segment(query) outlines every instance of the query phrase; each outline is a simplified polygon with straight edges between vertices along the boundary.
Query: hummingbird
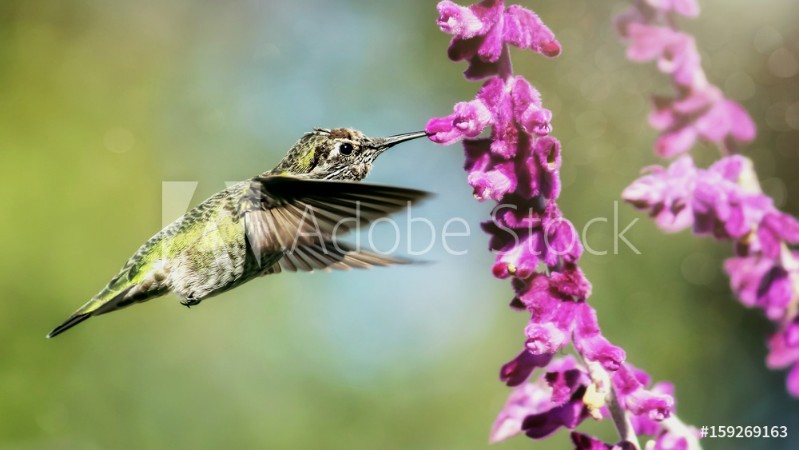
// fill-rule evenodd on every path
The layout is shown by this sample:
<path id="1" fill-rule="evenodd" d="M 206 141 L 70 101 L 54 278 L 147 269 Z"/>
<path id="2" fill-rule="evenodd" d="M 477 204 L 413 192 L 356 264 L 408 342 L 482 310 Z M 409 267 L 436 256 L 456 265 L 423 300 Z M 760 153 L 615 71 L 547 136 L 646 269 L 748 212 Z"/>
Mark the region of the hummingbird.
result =
<path id="1" fill-rule="evenodd" d="M 353 248 L 337 240 L 337 235 L 395 212 L 427 196 L 427 191 L 360 183 L 371 171 L 374 160 L 387 149 L 403 142 L 426 136 L 424 131 L 400 134 L 381 138 L 371 138 L 352 128 L 323 129 L 317 128 L 299 138 L 275 168 L 218 192 L 161 230 L 142 245 L 103 289 L 46 336 L 51 338 L 96 315 L 104 314 L 172 292 L 180 298 L 180 303 L 190 307 L 258 277 L 288 271 L 339 270 L 360 269 L 406 263 L 410 261 Z"/>

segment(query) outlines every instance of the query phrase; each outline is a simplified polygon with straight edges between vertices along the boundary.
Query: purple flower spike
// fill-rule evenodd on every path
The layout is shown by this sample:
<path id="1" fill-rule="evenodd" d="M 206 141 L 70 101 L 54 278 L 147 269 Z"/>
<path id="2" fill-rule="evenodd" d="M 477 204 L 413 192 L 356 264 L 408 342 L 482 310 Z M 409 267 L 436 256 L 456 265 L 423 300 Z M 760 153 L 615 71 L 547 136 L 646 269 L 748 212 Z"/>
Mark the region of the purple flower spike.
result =
<path id="1" fill-rule="evenodd" d="M 751 161 L 736 154 L 738 147 L 752 141 L 756 134 L 755 123 L 741 105 L 725 97 L 721 90 L 708 81 L 693 37 L 679 30 L 672 14 L 694 17 L 700 12 L 696 0 L 638 0 L 616 20 L 620 35 L 628 41 L 627 55 L 630 60 L 640 62 L 656 60 L 659 71 L 670 76 L 676 94 L 673 98 L 655 97 L 653 110 L 649 117 L 650 125 L 661 132 L 655 144 L 657 155 L 667 158 L 687 153 L 699 140 L 714 144 L 721 150 L 722 158 L 707 169 L 696 169 L 689 156 L 683 156 L 667 169 L 655 168 L 629 186 L 623 193 L 624 199 L 655 217 L 659 226 L 667 231 L 677 231 L 692 225 L 694 233 L 732 241 L 737 257 L 728 259 L 724 267 L 730 278 L 731 287 L 745 306 L 761 308 L 780 330 L 770 341 L 769 367 L 793 367 L 788 377 L 788 391 L 799 397 L 799 372 L 795 347 L 783 336 L 799 319 L 799 256 L 789 248 L 799 242 L 799 220 L 777 210 L 772 199 L 762 193 Z M 695 436 L 663 433 L 658 438 L 653 448 L 686 448 Z M 634 402 L 638 407 L 653 400 L 643 396 Z M 519 186 L 527 186 L 522 179 Z"/>
<path id="2" fill-rule="evenodd" d="M 603 337 L 594 309 L 587 304 L 592 286 L 578 266 L 583 250 L 574 225 L 564 217 L 557 204 L 561 189 L 560 173 L 563 150 L 559 141 L 552 136 L 552 113 L 543 105 L 540 92 L 524 78 L 513 74 L 508 44 L 549 56 L 557 56 L 562 50 L 554 35 L 536 14 L 517 5 L 507 6 L 500 0 L 486 0 L 465 8 L 447 0 L 438 4 L 440 28 L 453 35 L 448 54 L 452 60 L 468 60 L 466 79 L 488 78 L 472 101 L 456 103 L 450 116 L 430 119 L 426 128 L 432 141 L 446 145 L 463 139 L 467 180 L 478 200 L 492 199 L 499 204 L 491 218 L 480 226 L 490 236 L 489 249 L 496 257 L 491 271 L 496 278 L 510 278 L 515 294 L 510 306 L 531 315 L 525 330 L 524 350 L 500 369 L 500 380 L 514 388 L 492 427 L 490 441 L 495 442 L 523 432 L 536 440 L 550 435 L 560 428 L 575 429 L 588 415 L 598 419 L 626 417 L 625 423 L 615 422 L 621 431 L 629 418 L 639 429 L 659 433 L 663 428 L 652 419 L 661 419 L 672 411 L 671 396 L 642 389 L 641 381 L 626 393 L 625 402 L 615 404 L 613 415 L 604 410 L 613 387 L 613 373 L 624 367 L 625 351 Z M 691 200 L 697 173 L 690 158 L 668 169 L 655 172 L 634 189 L 628 189 L 630 197 L 657 215 L 665 209 L 685 227 L 690 225 Z M 665 129 L 678 125 L 684 127 L 679 105 L 664 107 L 661 119 Z M 606 448 L 602 443 L 576 433 L 573 439 L 578 448 Z M 570 357 L 552 360 L 554 355 L 572 345 L 589 369 Z M 653 52 L 651 57 L 673 62 L 665 47 Z M 679 178 L 684 185 L 683 193 L 677 197 L 669 185 Z M 638 445 L 625 441 L 607 448 L 629 450 Z M 531 380 L 535 368 L 545 368 L 544 374 Z M 490 126 L 490 138 L 478 138 Z M 694 139 L 703 135 L 693 126 Z"/>
<path id="3" fill-rule="evenodd" d="M 657 25 L 657 18 L 662 16 L 654 11 L 673 12 L 691 16 L 699 13 L 695 1 L 677 0 L 648 0 L 647 4 L 639 3 L 619 18 L 619 25 L 623 36 L 629 40 L 627 56 L 631 61 L 642 62 L 656 60 L 661 72 L 670 75 L 680 94 L 678 98 L 673 99 L 655 98 L 655 109 L 650 117 L 650 124 L 662 132 L 656 143 L 656 151 L 662 157 L 672 157 L 686 152 L 701 138 L 709 142 L 728 148 L 753 141 L 756 131 L 754 123 L 744 109 L 737 103 L 724 97 L 720 90 L 707 81 L 693 37 L 676 29 L 669 24 Z"/>

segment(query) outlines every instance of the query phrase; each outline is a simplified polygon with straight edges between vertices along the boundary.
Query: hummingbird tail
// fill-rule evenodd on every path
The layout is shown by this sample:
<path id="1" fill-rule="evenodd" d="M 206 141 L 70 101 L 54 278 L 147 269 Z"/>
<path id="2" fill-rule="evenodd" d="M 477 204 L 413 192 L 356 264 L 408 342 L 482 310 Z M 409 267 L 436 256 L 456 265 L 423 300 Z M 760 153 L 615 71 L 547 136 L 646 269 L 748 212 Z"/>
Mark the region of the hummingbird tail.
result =
<path id="1" fill-rule="evenodd" d="M 126 295 L 133 286 L 129 286 L 118 292 L 113 292 L 106 295 L 101 294 L 97 297 L 93 298 L 72 314 L 67 320 L 47 334 L 46 338 L 51 338 L 67 330 L 84 321 L 93 315 L 97 315 L 112 311 L 128 305 L 133 301 L 126 301 Z"/>
<path id="2" fill-rule="evenodd" d="M 76 313 L 72 315 L 63 323 L 55 328 L 46 335 L 47 339 L 52 338 L 71 328 L 92 316 L 91 311 L 86 313 Z"/>

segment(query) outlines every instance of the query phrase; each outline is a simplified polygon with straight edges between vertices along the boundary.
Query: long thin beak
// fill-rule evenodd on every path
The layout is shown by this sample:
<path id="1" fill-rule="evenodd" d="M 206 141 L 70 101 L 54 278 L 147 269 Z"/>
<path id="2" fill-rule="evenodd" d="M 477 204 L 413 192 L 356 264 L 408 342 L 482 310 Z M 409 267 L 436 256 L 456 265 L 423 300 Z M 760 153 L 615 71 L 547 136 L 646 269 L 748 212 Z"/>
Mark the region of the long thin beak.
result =
<path id="1" fill-rule="evenodd" d="M 387 137 L 374 139 L 374 147 L 383 150 L 387 149 L 400 143 L 419 138 L 429 136 L 425 131 L 419 131 L 417 132 L 413 132 L 400 134 Z"/>

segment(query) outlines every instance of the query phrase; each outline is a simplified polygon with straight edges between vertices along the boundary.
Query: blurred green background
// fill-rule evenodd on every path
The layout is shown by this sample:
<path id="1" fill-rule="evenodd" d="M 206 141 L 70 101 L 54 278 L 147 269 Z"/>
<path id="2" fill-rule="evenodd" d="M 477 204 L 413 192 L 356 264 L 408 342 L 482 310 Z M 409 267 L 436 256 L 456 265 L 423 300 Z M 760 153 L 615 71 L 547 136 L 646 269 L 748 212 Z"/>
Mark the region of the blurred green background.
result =
<path id="1" fill-rule="evenodd" d="M 445 59 L 448 37 L 436 29 L 435 1 L 201 1 L 0 1 L 0 208 L 3 212 L 0 237 L 0 449 L 232 448 L 461 449 L 486 447 L 488 431 L 509 390 L 497 381 L 497 369 L 521 348 L 525 315 L 509 311 L 510 286 L 490 276 L 486 239 L 477 228 L 491 206 L 474 203 L 462 169 L 462 150 L 416 140 L 383 155 L 369 181 L 427 189 L 439 195 L 413 212 L 442 226 L 448 217 L 464 217 L 471 225 L 472 237 L 451 239 L 451 247 L 470 250 L 466 256 L 448 255 L 438 240 L 427 265 L 360 272 L 281 276 L 258 280 L 188 311 L 172 296 L 92 320 L 52 341 L 43 336 L 106 283 L 132 252 L 161 226 L 162 181 L 197 181 L 194 204 L 231 182 L 269 169 L 302 133 L 313 127 L 354 126 L 376 136 L 421 129 L 429 117 L 448 114 L 454 102 L 471 98 L 478 87 L 459 76 L 464 66 Z M 763 367 L 770 322 L 732 299 L 720 262 L 730 253 L 728 246 L 687 234 L 663 235 L 644 217 L 621 204 L 619 224 L 643 217 L 627 236 L 643 254 L 622 247 L 619 253 L 583 258 L 605 335 L 627 349 L 629 360 L 659 379 L 675 381 L 680 417 L 696 425 L 789 425 L 788 440 L 706 440 L 705 449 L 799 449 L 799 402 L 786 397 L 783 374 Z M 625 1 L 521 1 L 538 12 L 563 42 L 564 55 L 554 60 L 514 50 L 515 70 L 537 85 L 554 114 L 554 133 L 564 144 L 562 208 L 578 227 L 597 216 L 611 217 L 621 191 L 644 166 L 658 162 L 651 150 L 655 134 L 646 123 L 649 93 L 669 93 L 668 81 L 651 66 L 629 63 L 610 23 Z M 684 25 L 696 34 L 710 78 L 747 107 L 759 125 L 759 137 L 746 153 L 754 159 L 765 189 L 789 212 L 799 214 L 799 21 L 799 4 L 792 0 L 702 0 L 703 16 Z M 565 433 L 540 443 L 518 437 L 496 448 L 570 449 Z M 594 249 L 612 249 L 612 226 L 595 226 L 588 237 Z M 612 440 L 613 430 L 602 422 L 586 428 Z M 712 161 L 714 148 L 698 149 L 700 161 Z"/>

